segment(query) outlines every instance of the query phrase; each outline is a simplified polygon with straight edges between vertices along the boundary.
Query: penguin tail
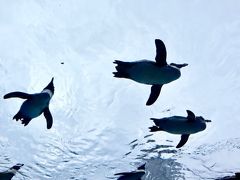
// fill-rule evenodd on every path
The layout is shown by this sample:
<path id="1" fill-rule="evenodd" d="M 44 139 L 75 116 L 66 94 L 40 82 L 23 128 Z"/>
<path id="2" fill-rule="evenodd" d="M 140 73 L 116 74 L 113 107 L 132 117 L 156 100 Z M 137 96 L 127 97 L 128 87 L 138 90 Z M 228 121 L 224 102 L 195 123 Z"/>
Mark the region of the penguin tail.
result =
<path id="1" fill-rule="evenodd" d="M 23 118 L 21 113 L 19 112 L 13 117 L 13 121 L 15 119 L 17 121 L 22 119 Z"/>
<path id="2" fill-rule="evenodd" d="M 12 118 L 16 120 L 16 121 L 21 120 L 21 123 L 25 126 L 27 126 L 31 120 L 31 118 L 29 118 L 23 117 L 22 113 L 20 112 L 19 112 Z"/>
<path id="3" fill-rule="evenodd" d="M 159 127 L 157 126 L 151 126 L 153 127 L 149 127 L 150 131 L 151 132 L 155 132 L 163 130 Z"/>
<path id="4" fill-rule="evenodd" d="M 121 78 L 128 78 L 130 77 L 128 71 L 129 67 L 130 69 L 132 65 L 133 64 L 129 62 L 125 62 L 118 60 L 116 60 L 112 63 L 116 64 L 116 67 L 115 67 L 117 71 L 118 72 L 113 72 L 114 77 Z"/>

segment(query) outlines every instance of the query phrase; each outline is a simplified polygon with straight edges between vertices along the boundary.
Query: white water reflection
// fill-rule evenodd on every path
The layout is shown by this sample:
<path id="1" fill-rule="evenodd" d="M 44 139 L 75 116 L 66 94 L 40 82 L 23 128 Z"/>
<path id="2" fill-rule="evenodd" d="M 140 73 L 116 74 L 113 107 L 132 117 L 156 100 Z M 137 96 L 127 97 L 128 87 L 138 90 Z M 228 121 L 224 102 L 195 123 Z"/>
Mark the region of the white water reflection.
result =
<path id="1" fill-rule="evenodd" d="M 239 92 L 240 87 L 239 76 L 240 38 L 239 27 L 240 3 L 234 0 L 226 1 L 190 1 L 180 2 L 175 0 L 170 2 L 160 1 L 135 1 L 127 2 L 106 0 L 102 1 L 36 1 L 16 1 L 0 3 L 0 77 L 1 86 L 0 91 L 2 95 L 15 90 L 31 92 L 39 92 L 50 81 L 51 77 L 55 77 L 55 92 L 50 107 L 54 120 L 53 128 L 47 131 L 44 117 L 39 117 L 35 119 L 26 127 L 11 119 L 21 105 L 22 100 L 0 100 L 1 107 L 0 112 L 1 117 L 0 134 L 0 171 L 17 163 L 26 164 L 17 175 L 15 179 L 106 179 L 115 173 L 134 169 L 143 162 L 147 162 L 147 174 L 144 179 L 157 179 L 157 177 L 165 177 L 169 179 L 186 178 L 198 179 L 219 177 L 238 170 L 240 161 L 238 144 L 240 124 L 238 118 L 240 97 Z M 150 107 L 144 106 L 150 91 L 150 87 L 128 80 L 112 78 L 112 72 L 115 66 L 111 63 L 116 59 L 128 61 L 140 59 L 154 59 L 155 54 L 154 38 L 160 38 L 165 42 L 168 53 L 168 62 L 181 63 L 185 62 L 190 65 L 183 70 L 180 79 L 163 87 L 161 95 L 156 103 Z M 180 150 L 167 146 L 174 146 L 179 140 L 179 136 L 173 136 L 166 133 L 158 133 L 146 138 L 149 133 L 148 128 L 151 124 L 150 117 L 159 117 L 175 115 L 185 115 L 185 109 L 190 109 L 196 114 L 212 120 L 205 131 L 192 136 L 188 143 Z M 159 158 L 159 152 L 164 151 L 164 157 Z M 132 145 L 128 143 L 137 139 Z"/>

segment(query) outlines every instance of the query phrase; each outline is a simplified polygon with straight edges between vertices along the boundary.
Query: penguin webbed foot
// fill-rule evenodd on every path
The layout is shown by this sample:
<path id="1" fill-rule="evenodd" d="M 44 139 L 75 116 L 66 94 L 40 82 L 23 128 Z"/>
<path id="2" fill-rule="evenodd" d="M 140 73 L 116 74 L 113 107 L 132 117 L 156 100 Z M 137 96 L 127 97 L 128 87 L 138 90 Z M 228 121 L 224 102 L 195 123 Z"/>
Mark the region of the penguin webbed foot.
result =
<path id="1" fill-rule="evenodd" d="M 31 120 L 32 119 L 26 118 L 22 118 L 24 119 L 21 119 L 23 125 L 26 126 L 28 125 Z"/>
<path id="2" fill-rule="evenodd" d="M 119 78 L 128 78 L 130 77 L 127 71 L 132 65 L 132 64 L 128 62 L 124 62 L 119 60 L 116 60 L 112 63 L 116 64 L 115 70 L 116 68 L 117 72 L 113 72 L 114 77 Z"/>
<path id="3" fill-rule="evenodd" d="M 15 119 L 17 121 L 22 119 L 23 118 L 21 113 L 19 112 L 13 117 L 13 121 Z"/>
<path id="4" fill-rule="evenodd" d="M 31 120 L 30 118 L 25 118 L 20 114 L 22 113 L 18 113 L 13 117 L 13 121 L 15 118 L 16 121 L 20 120 L 23 125 L 26 126 L 28 125 Z"/>

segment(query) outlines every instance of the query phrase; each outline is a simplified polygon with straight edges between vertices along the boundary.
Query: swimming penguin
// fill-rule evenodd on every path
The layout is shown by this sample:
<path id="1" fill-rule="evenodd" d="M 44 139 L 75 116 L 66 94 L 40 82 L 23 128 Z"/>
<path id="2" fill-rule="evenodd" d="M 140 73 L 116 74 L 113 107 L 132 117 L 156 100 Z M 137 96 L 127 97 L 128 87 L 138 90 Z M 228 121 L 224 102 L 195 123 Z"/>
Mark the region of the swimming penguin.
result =
<path id="1" fill-rule="evenodd" d="M 12 178 L 17 172 L 24 164 L 16 164 L 16 165 L 3 172 L 0 172 L 0 180 L 11 180 Z"/>
<path id="2" fill-rule="evenodd" d="M 194 113 L 189 110 L 185 110 L 187 111 L 187 117 L 177 116 L 167 117 L 159 119 L 151 118 L 151 120 L 153 120 L 155 124 L 155 126 L 150 127 L 150 132 L 163 131 L 165 131 L 174 134 L 181 134 L 181 139 L 176 148 L 181 148 L 187 141 L 190 135 L 204 130 L 206 129 L 206 122 L 211 122 L 211 120 L 205 120 L 202 116 L 198 116 L 196 117 Z"/>
<path id="3" fill-rule="evenodd" d="M 238 173 L 234 173 L 236 174 L 232 176 L 228 176 L 224 177 L 215 179 L 216 180 L 240 180 L 240 172 L 236 172 Z"/>
<path id="4" fill-rule="evenodd" d="M 51 128 L 53 123 L 53 119 L 49 109 L 49 103 L 54 93 L 54 87 L 53 82 L 54 78 L 52 78 L 51 82 L 39 93 L 32 94 L 28 94 L 23 92 L 13 92 L 9 93 L 4 96 L 4 99 L 13 98 L 18 98 L 27 99 L 23 103 L 19 111 L 19 112 L 12 118 L 17 120 L 15 121 L 21 120 L 24 125 L 26 127 L 31 120 L 32 119 L 37 117 L 43 113 L 46 119 L 47 125 L 47 129 Z"/>
<path id="5" fill-rule="evenodd" d="M 114 174 L 114 175 L 118 175 L 121 177 L 118 177 L 118 180 L 141 180 L 141 177 L 144 176 L 145 172 L 145 164 L 144 164 L 140 166 L 139 166 L 136 171 L 128 172 L 123 172 Z"/>
<path id="6" fill-rule="evenodd" d="M 152 105 L 157 99 L 160 93 L 161 89 L 163 85 L 171 82 L 177 79 L 181 76 L 180 68 L 187 66 L 189 64 L 183 63 L 185 64 L 179 64 L 171 63 L 169 66 L 166 61 L 167 54 L 165 46 L 162 40 L 158 39 L 155 39 L 156 51 L 156 56 L 155 58 L 156 62 L 151 61 L 147 60 L 143 60 L 131 62 L 124 62 L 117 60 L 114 61 L 115 64 L 117 64 L 115 68 L 116 68 L 117 72 L 113 72 L 114 76 L 114 77 L 121 78 L 125 78 L 130 79 L 143 84 L 152 85 L 151 90 L 151 92 L 147 102 L 146 105 Z"/>

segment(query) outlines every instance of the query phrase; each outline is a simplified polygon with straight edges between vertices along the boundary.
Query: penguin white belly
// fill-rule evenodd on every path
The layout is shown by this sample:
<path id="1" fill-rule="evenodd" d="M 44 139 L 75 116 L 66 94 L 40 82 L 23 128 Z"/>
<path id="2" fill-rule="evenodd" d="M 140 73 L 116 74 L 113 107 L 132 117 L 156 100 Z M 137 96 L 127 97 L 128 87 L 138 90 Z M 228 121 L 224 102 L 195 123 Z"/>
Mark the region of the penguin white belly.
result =
<path id="1" fill-rule="evenodd" d="M 36 95 L 32 98 L 25 101 L 22 105 L 20 109 L 21 114 L 25 117 L 28 118 L 34 118 L 40 115 L 47 106 L 48 106 L 50 99 L 49 95 L 45 93 L 40 94 Z"/>
<path id="2" fill-rule="evenodd" d="M 129 69 L 128 73 L 129 73 L 131 79 L 140 83 L 152 85 L 155 84 L 166 84 L 179 78 L 181 74 L 179 69 L 169 66 L 159 67 L 154 63 L 150 61 L 138 61 L 140 62 L 136 63 L 130 68 Z"/>
<path id="3" fill-rule="evenodd" d="M 207 127 L 206 126 L 204 123 L 194 122 L 190 122 L 185 118 L 181 118 L 173 119 L 175 118 L 170 118 L 168 119 L 163 121 L 159 123 L 160 128 L 167 132 L 174 134 L 193 134 L 203 130 Z"/>

